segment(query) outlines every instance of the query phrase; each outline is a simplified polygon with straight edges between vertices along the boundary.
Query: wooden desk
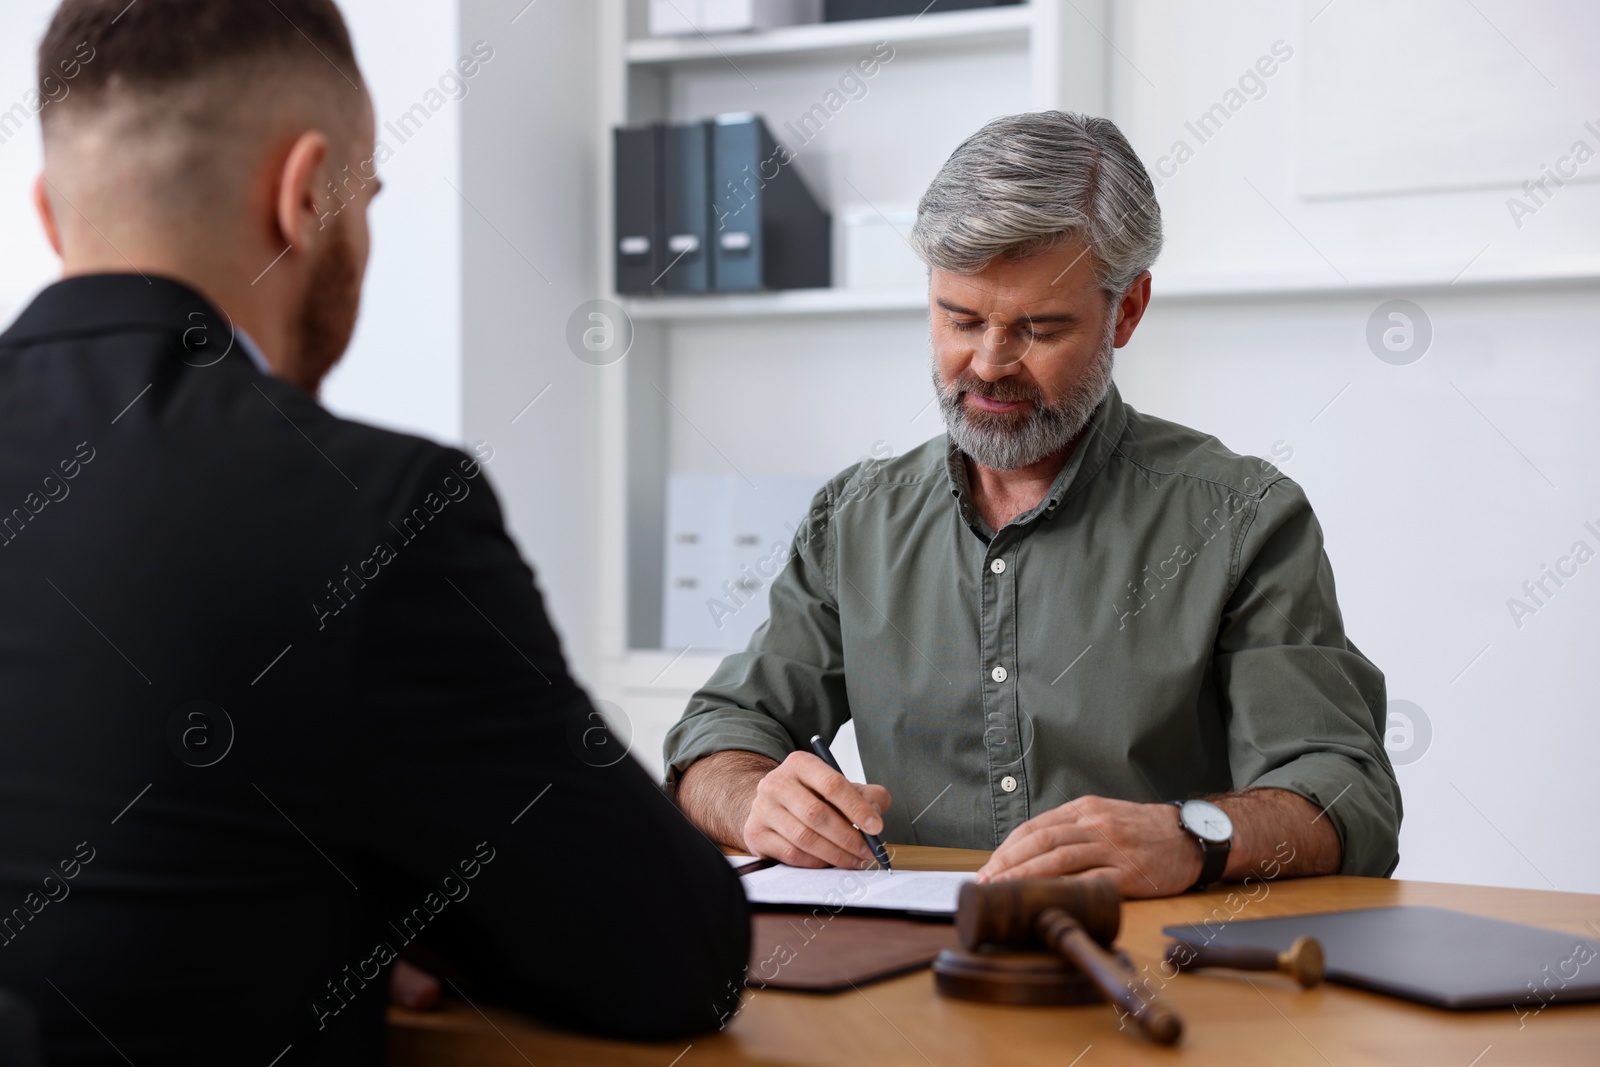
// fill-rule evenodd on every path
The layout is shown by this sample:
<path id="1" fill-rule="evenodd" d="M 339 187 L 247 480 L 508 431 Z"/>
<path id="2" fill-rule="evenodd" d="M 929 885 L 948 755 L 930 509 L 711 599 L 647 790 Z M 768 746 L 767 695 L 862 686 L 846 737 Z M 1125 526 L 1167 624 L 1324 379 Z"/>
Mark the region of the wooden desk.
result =
<path id="1" fill-rule="evenodd" d="M 822 995 L 772 991 L 746 992 L 743 1009 L 725 1031 L 675 1043 L 640 1045 L 586 1038 L 556 1031 L 504 1010 L 455 1002 L 435 1013 L 390 1010 L 389 1067 L 557 1067 L 600 1063 L 660 1067 L 717 1067 L 734 1064 L 918 1067 L 965 1065 L 1241 1064 L 1431 1064 L 1482 1067 L 1600 1063 L 1600 1005 L 1554 1006 L 1520 1021 L 1510 1007 L 1478 1012 L 1447 1012 L 1336 985 L 1304 991 L 1277 975 L 1181 974 L 1160 989 L 1186 1020 L 1186 1036 L 1176 1049 L 1157 1048 L 1119 1027 L 1111 1007 L 1025 1008 L 991 1006 L 942 998 L 934 991 L 931 971 L 925 970 L 846 993 Z M 1265 897 L 1233 906 L 1241 918 L 1404 904 L 1430 904 L 1594 937 L 1600 918 L 1600 896 L 1345 877 L 1269 883 Z M 1155 976 L 1166 941 L 1161 926 L 1198 921 L 1227 900 L 1230 888 L 1125 905 L 1120 946 Z M 976 870 L 987 852 L 896 846 L 895 866 L 906 869 Z"/>

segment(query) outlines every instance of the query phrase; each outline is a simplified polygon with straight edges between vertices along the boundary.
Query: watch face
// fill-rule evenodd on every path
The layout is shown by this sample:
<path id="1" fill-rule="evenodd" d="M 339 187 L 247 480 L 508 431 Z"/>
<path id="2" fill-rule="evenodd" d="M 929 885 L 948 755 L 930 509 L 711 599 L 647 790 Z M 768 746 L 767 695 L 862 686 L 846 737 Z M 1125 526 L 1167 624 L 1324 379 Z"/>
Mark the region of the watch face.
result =
<path id="1" fill-rule="evenodd" d="M 1233 833 L 1231 821 L 1226 813 L 1216 805 L 1204 800 L 1187 800 L 1180 809 L 1180 819 L 1185 828 L 1203 840 L 1218 844 L 1230 841 Z"/>

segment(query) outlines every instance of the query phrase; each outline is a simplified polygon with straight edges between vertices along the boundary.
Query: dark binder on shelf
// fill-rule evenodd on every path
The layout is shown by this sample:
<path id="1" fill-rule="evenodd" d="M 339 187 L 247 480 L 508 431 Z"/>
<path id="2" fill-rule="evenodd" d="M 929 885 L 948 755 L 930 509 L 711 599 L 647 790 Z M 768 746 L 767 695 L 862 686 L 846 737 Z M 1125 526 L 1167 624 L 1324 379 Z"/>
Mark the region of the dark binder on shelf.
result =
<path id="1" fill-rule="evenodd" d="M 829 22 L 873 18 L 908 16 L 919 16 L 926 13 L 1015 5 L 1023 0 L 935 0 L 931 4 L 924 0 L 825 0 L 823 20 Z"/>
<path id="2" fill-rule="evenodd" d="M 661 174 L 664 248 L 659 287 L 669 292 L 705 292 L 713 287 L 712 258 L 708 245 L 711 235 L 709 135 L 707 122 L 668 125 L 664 130 Z"/>
<path id="3" fill-rule="evenodd" d="M 712 170 L 712 271 L 716 290 L 725 291 L 827 287 L 831 279 L 831 220 L 794 167 L 788 152 L 780 147 L 761 118 L 752 114 L 721 115 L 710 123 Z"/>
<path id="4" fill-rule="evenodd" d="M 618 293 L 646 293 L 654 288 L 665 264 L 662 225 L 662 151 L 665 129 L 659 122 L 643 126 L 614 129 L 614 152 L 615 288 Z"/>

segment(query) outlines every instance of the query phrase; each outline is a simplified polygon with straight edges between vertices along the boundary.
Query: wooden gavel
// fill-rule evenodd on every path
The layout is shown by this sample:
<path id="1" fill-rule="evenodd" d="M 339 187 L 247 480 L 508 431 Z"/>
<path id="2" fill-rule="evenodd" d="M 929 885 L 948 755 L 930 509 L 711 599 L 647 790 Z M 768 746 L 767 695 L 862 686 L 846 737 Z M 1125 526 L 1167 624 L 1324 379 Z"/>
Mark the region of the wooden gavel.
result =
<path id="1" fill-rule="evenodd" d="M 1039 944 L 1074 964 L 1091 979 L 1107 999 L 1133 1017 L 1144 1034 L 1156 1043 L 1174 1044 L 1182 1034 L 1182 1018 L 1161 1001 L 1143 999 L 1133 990 L 1133 974 L 1106 950 L 1114 941 L 1120 925 L 1121 897 L 1114 884 L 1103 878 L 1018 880 L 984 884 L 966 883 L 960 889 L 956 923 L 959 938 L 968 951 L 985 946 L 1024 948 Z"/>
<path id="2" fill-rule="evenodd" d="M 1280 953 L 1268 948 L 1244 946 L 1200 945 L 1177 940 L 1168 947 L 1165 961 L 1181 970 L 1209 967 L 1217 967 L 1257 971 L 1281 971 L 1304 988 L 1311 988 L 1321 983 L 1325 976 L 1325 956 L 1320 942 L 1310 937 L 1300 937 L 1285 951 Z"/>

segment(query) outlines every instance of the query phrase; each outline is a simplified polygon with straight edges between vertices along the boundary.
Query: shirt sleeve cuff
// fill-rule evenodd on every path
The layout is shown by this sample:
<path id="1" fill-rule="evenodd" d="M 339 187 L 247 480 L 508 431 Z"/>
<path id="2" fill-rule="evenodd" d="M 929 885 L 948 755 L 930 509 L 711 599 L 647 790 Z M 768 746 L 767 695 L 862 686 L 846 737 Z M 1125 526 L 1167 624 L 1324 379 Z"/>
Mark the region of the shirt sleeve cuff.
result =
<path id="1" fill-rule="evenodd" d="M 783 728 L 769 718 L 740 717 L 720 718 L 711 722 L 699 721 L 699 717 L 679 721 L 669 733 L 664 746 L 666 766 L 664 788 L 668 796 L 675 796 L 678 783 L 683 773 L 697 760 L 721 751 L 732 750 L 748 751 L 782 762 L 795 748 Z"/>
<path id="2" fill-rule="evenodd" d="M 1382 789 L 1348 758 L 1331 754 L 1305 755 L 1256 779 L 1247 788 L 1277 788 L 1296 793 L 1317 807 L 1335 828 L 1341 842 L 1341 875 L 1388 877 L 1398 864 L 1398 834 L 1400 818 L 1397 802 L 1397 789 Z"/>

